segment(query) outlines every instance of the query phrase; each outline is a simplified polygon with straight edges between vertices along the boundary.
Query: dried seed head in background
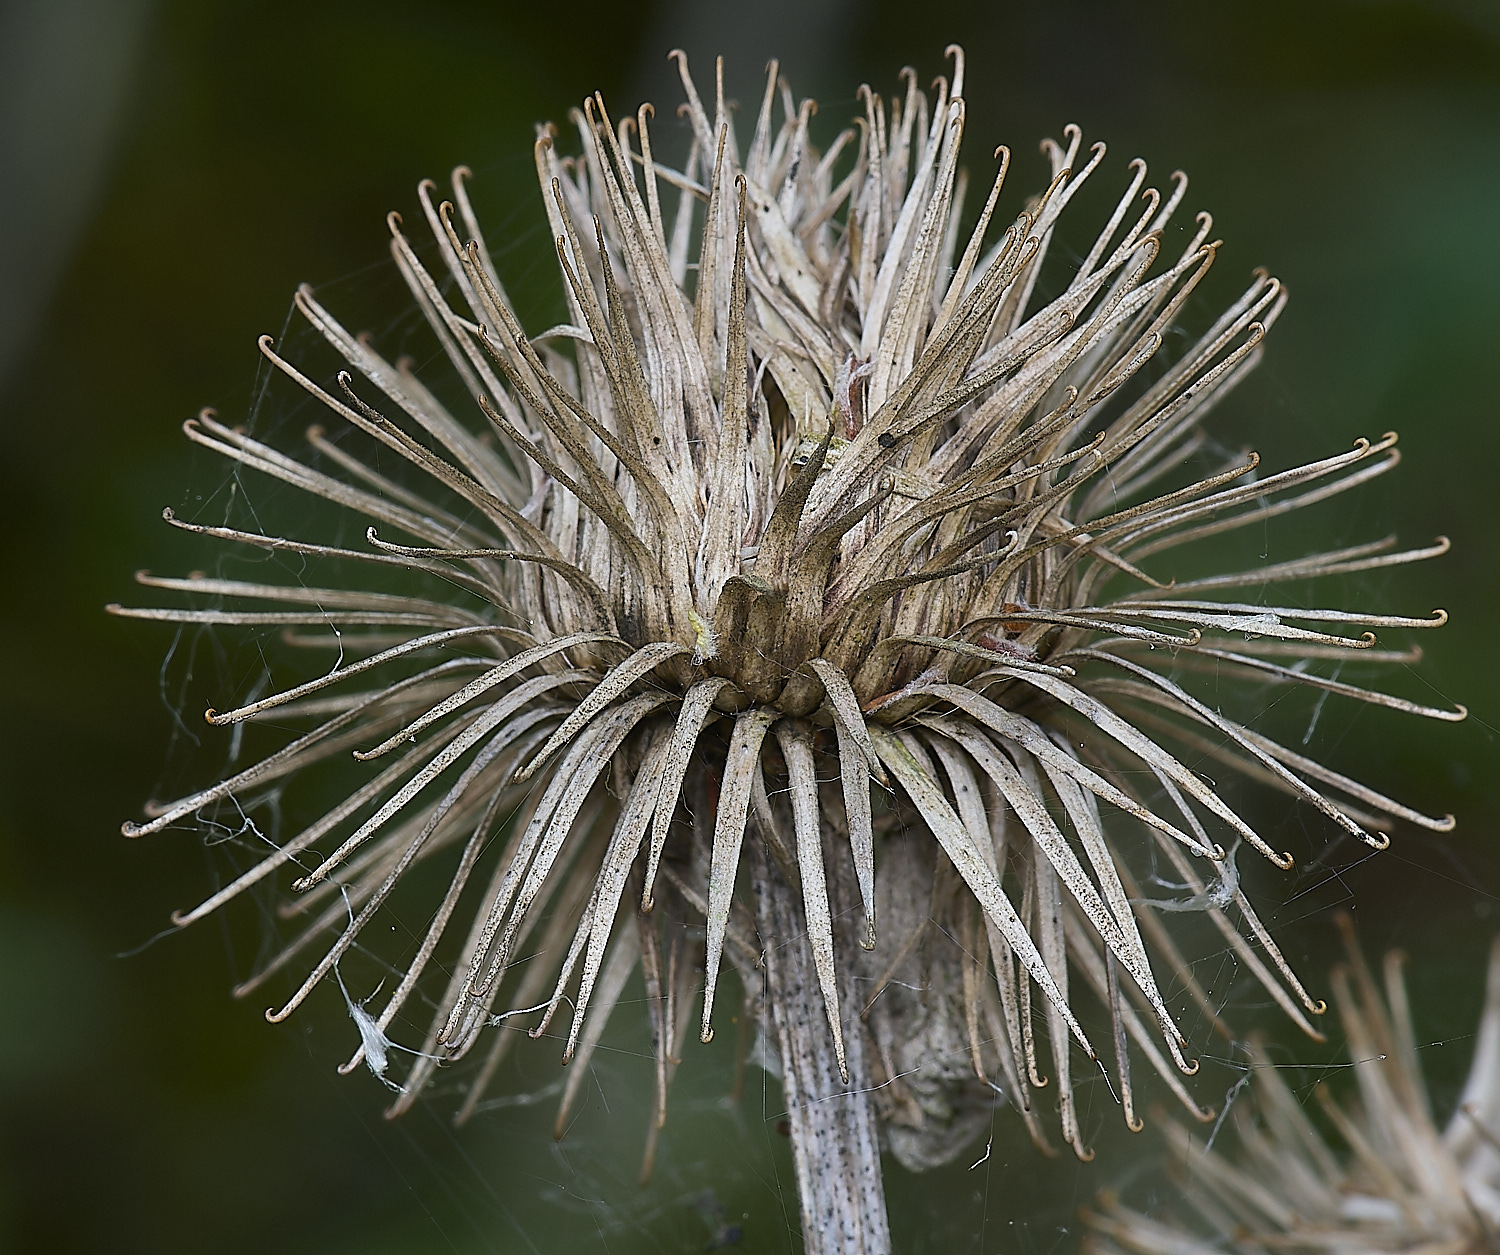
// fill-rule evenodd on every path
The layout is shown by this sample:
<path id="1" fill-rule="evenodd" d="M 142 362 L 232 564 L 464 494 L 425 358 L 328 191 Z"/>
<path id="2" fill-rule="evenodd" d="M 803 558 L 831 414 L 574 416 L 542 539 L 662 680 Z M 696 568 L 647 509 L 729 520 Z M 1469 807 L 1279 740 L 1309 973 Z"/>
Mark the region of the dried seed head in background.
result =
<path id="1" fill-rule="evenodd" d="M 346 369 L 298 368 L 263 339 L 265 357 L 327 412 L 288 452 L 203 413 L 185 431 L 247 478 L 267 476 L 322 499 L 354 527 L 304 539 L 168 515 L 168 522 L 257 559 L 269 579 L 140 577 L 193 608 L 111 609 L 128 617 L 281 633 L 290 646 L 337 648 L 331 672 L 290 685 L 299 649 L 285 649 L 235 708 L 207 714 L 228 735 L 246 721 L 306 727 L 266 758 L 125 828 L 133 837 L 233 816 L 255 860 L 205 902 L 173 917 L 183 927 L 282 874 L 297 893 L 280 910 L 301 928 L 238 992 L 307 973 L 270 1020 L 289 1017 L 356 947 L 391 897 L 408 893 L 419 928 L 369 1010 L 348 995 L 365 1062 L 412 1103 L 438 1067 L 488 1043 L 459 1112 L 472 1114 L 521 1025 L 540 1036 L 570 1001 L 566 1057 L 588 1056 L 639 962 L 656 1040 L 657 1125 L 689 1022 L 708 1040 L 725 955 L 760 989 L 765 905 L 745 881 L 790 887 L 838 1071 L 893 1079 L 879 1110 L 894 1125 L 938 1134 L 891 1141 L 915 1165 L 956 1155 L 972 1128 L 963 1104 L 1001 1089 L 1044 1141 L 1028 1090 L 1055 1075 L 1064 1139 L 1087 1156 L 1072 1100 L 1070 1039 L 1097 1057 L 1075 1013 L 1081 984 L 1102 1006 L 1126 1122 L 1137 1125 L 1128 1058 L 1143 1057 L 1197 1116 L 1180 1076 L 1195 1071 L 1153 970 L 1161 965 L 1213 1016 L 1158 913 L 1203 911 L 1245 967 L 1309 1035 L 1322 1005 L 1302 987 L 1239 887 L 1233 853 L 1240 842 L 1285 868 L 1291 862 L 1188 764 L 1210 759 L 1303 800 L 1341 832 L 1380 849 L 1393 822 L 1450 828 L 1320 764 L 1194 695 L 1196 679 L 1294 686 L 1439 720 L 1462 717 L 1323 674 L 1412 661 L 1416 651 L 1378 647 L 1371 629 L 1427 629 L 1445 621 L 1277 603 L 1259 589 L 1422 559 L 1447 545 L 1398 553 L 1389 539 L 1175 583 L 1174 550 L 1326 500 L 1395 467 L 1394 435 L 1260 478 L 1255 454 L 1215 462 L 1199 420 L 1253 367 L 1286 294 L 1262 272 L 1201 336 L 1176 334 L 1176 321 L 1218 254 L 1208 214 L 1178 229 L 1187 178 L 1174 173 L 1163 196 L 1137 160 L 1075 267 L 1048 250 L 1071 202 L 1106 156 L 1073 126 L 1043 146 L 1051 181 L 1017 211 L 1001 209 L 1009 152 L 1001 148 L 973 230 L 965 233 L 963 55 L 952 49 L 953 79 L 885 99 L 862 88 L 863 115 L 821 152 L 808 132 L 813 111 L 771 72 L 749 145 L 741 147 L 720 89 L 705 107 L 679 54 L 692 143 L 678 170 L 652 156 L 649 106 L 615 124 L 596 95 L 576 114 L 577 156 L 563 157 L 549 128 L 534 151 L 569 314 L 562 326 L 523 331 L 485 246 L 460 168 L 447 202 L 420 185 L 429 266 L 392 214 L 392 255 L 446 362 L 419 376 L 346 328 L 305 288 L 295 303 Z M 353 753 L 364 773 L 324 815 L 269 848 L 239 818 L 267 812 L 305 773 Z M 430 969 L 434 1013 L 407 1055 L 390 1053 Z M 1149 902 L 1136 878 L 1162 864 L 1190 897 Z M 942 993 L 915 1006 L 881 996 L 902 971 Z"/>
<path id="2" fill-rule="evenodd" d="M 1232 1118 L 1243 1153 L 1231 1161 L 1170 1121 L 1166 1126 L 1189 1220 L 1147 1217 L 1111 1199 L 1090 1219 L 1095 1231 L 1089 1248 L 1101 1255 L 1119 1255 L 1122 1248 L 1145 1255 L 1290 1250 L 1348 1255 L 1370 1252 L 1476 1255 L 1500 1248 L 1500 942 L 1491 949 L 1486 996 L 1467 1082 L 1445 1129 L 1436 1124 L 1421 1067 L 1398 953 L 1386 955 L 1383 1001 L 1345 918 L 1351 965 L 1333 972 L 1333 987 L 1359 1097 L 1352 1107 L 1339 1103 L 1322 1083 L 1314 1091 L 1327 1122 L 1337 1136 L 1330 1144 L 1261 1047 L 1251 1047 L 1251 1076 L 1259 1117 L 1237 1105 Z"/>

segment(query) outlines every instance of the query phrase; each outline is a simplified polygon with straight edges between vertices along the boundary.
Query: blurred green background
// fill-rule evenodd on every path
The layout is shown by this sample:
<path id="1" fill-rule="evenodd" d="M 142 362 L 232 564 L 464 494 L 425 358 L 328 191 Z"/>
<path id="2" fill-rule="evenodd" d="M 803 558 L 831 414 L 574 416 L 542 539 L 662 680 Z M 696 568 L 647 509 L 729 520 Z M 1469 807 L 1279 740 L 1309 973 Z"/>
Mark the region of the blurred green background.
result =
<path id="1" fill-rule="evenodd" d="M 1034 141 L 1072 120 L 1113 147 L 1101 180 L 1117 187 L 1129 156 L 1191 173 L 1190 208 L 1211 208 L 1226 245 L 1203 300 L 1221 306 L 1262 263 L 1294 294 L 1259 373 L 1212 420 L 1227 444 L 1257 447 L 1273 469 L 1397 428 L 1407 460 L 1396 474 L 1320 515 L 1329 544 L 1399 533 L 1413 545 L 1447 533 L 1455 550 L 1437 562 L 1349 580 L 1342 605 L 1454 616 L 1400 690 L 1416 700 L 1463 700 L 1474 714 L 1458 727 L 1330 708 L 1316 742 L 1323 755 L 1426 810 L 1460 817 L 1451 836 L 1405 832 L 1377 859 L 1346 850 L 1285 880 L 1258 878 L 1266 914 L 1304 974 L 1320 985 L 1334 949 L 1333 907 L 1353 904 L 1369 950 L 1402 945 L 1418 967 L 1417 1012 L 1441 1103 L 1465 1069 L 1500 875 L 1493 787 L 1500 694 L 1493 654 L 1500 450 L 1495 377 L 1500 325 L 1500 4 L 1309 0 L 1203 5 L 792 2 L 525 5 L 378 0 L 12 0 L 0 10 L 0 504 L 5 569 L 0 634 L 0 1248 L 30 1252 L 701 1251 L 718 1221 L 701 1202 L 710 1190 L 747 1252 L 797 1250 L 790 1156 L 758 1071 L 739 1110 L 727 1109 L 728 1052 L 690 1048 L 652 1187 L 634 1186 L 649 1087 L 645 1033 L 622 1014 L 600 1054 L 586 1112 L 563 1144 L 551 1141 L 552 1102 L 497 1110 L 455 1134 L 442 1100 L 391 1126 L 369 1076 L 336 1077 L 354 1030 L 333 995 L 275 1029 L 226 993 L 257 933 L 253 916 L 168 937 L 126 959 L 207 885 L 206 863 L 185 833 L 130 844 L 117 834 L 160 780 L 173 718 L 157 682 L 168 634 L 104 617 L 104 602 L 131 599 L 133 568 L 183 571 L 203 558 L 166 535 L 158 512 L 219 486 L 223 470 L 191 456 L 178 424 L 207 403 L 239 422 L 257 383 L 256 334 L 282 328 L 295 284 L 329 285 L 357 326 L 362 292 L 387 293 L 384 212 L 415 209 L 415 181 L 466 161 L 500 267 L 530 320 L 549 316 L 555 277 L 530 160 L 532 129 L 599 87 L 616 107 L 654 98 L 664 127 L 680 95 L 664 53 L 685 46 L 703 79 L 725 51 L 731 94 L 752 102 L 771 54 L 832 130 L 854 112 L 854 86 L 892 87 L 908 62 L 930 80 L 951 40 L 968 48 L 969 162 L 981 181 L 995 143 L 1015 149 L 1014 194 L 1043 181 Z M 900 1251 L 1067 1251 L 1078 1241 L 1076 1209 L 1102 1186 L 1149 1174 L 1155 1134 L 1128 1139 L 1102 1090 L 1088 1111 L 1102 1148 L 1093 1165 L 1039 1160 L 1003 1112 L 986 1162 L 914 1178 L 892 1167 L 888 1192 Z M 508 1091 L 536 1090 L 557 1076 L 555 1050 L 520 1050 Z M 1201 1094 L 1214 1102 L 1236 1073 L 1206 1067 Z"/>

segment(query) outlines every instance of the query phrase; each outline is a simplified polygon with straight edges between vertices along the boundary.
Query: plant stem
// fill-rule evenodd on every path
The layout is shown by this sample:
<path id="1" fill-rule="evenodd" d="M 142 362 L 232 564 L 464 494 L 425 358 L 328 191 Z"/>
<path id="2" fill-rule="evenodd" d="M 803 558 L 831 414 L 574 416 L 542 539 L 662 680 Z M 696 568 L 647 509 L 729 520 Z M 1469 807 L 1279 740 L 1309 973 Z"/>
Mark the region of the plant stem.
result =
<path id="1" fill-rule="evenodd" d="M 801 896 L 759 847 L 755 861 L 757 920 L 766 963 L 766 997 L 771 1023 L 779 1043 L 783 1088 L 799 1190 L 805 1255 L 889 1255 L 891 1244 L 884 1198 L 876 1120 L 871 1102 L 864 1027 L 858 1019 L 853 984 L 841 980 L 843 1028 L 849 1083 L 842 1082 L 807 935 Z M 857 944 L 848 921 L 858 916 L 845 863 L 827 850 L 825 856 L 837 949 L 846 960 Z"/>

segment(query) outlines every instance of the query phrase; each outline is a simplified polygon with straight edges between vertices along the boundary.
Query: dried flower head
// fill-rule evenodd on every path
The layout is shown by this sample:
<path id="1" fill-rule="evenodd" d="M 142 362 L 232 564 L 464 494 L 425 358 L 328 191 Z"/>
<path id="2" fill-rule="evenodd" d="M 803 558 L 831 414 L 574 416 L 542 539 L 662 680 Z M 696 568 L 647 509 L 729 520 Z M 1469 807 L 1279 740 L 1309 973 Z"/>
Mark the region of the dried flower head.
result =
<path id="1" fill-rule="evenodd" d="M 1252 1088 L 1260 1115 L 1238 1106 L 1233 1118 L 1242 1154 L 1233 1162 L 1173 1123 L 1167 1125 L 1174 1165 L 1183 1181 L 1191 1219 L 1148 1218 L 1111 1199 L 1090 1220 L 1095 1232 L 1089 1247 L 1101 1255 L 1119 1255 L 1120 1250 L 1181 1255 L 1282 1250 L 1360 1255 L 1367 1252 L 1478 1255 L 1500 1246 L 1500 942 L 1491 949 L 1486 997 L 1468 1079 L 1446 1128 L 1436 1123 L 1420 1064 L 1399 953 L 1386 955 L 1383 1000 L 1345 919 L 1351 964 L 1333 973 L 1335 997 L 1359 1094 L 1356 1105 L 1341 1104 L 1321 1083 L 1314 1092 L 1326 1122 L 1337 1135 L 1333 1144 L 1308 1115 L 1262 1047 L 1251 1048 Z"/>
<path id="2" fill-rule="evenodd" d="M 314 379 L 262 339 L 264 356 L 328 413 L 287 453 L 205 414 L 185 425 L 189 438 L 332 504 L 360 522 L 362 548 L 168 518 L 169 523 L 336 572 L 325 586 L 142 576 L 140 583 L 197 598 L 197 608 L 113 610 L 183 624 L 282 628 L 294 644 L 337 644 L 339 665 L 319 676 L 208 714 L 209 724 L 305 720 L 307 730 L 258 763 L 153 813 L 131 836 L 254 809 L 300 773 L 351 750 L 368 776 L 321 816 L 200 905 L 174 916 L 182 927 L 285 871 L 297 894 L 283 909 L 306 926 L 238 992 L 313 962 L 276 1021 L 297 1010 L 419 864 L 441 863 L 447 885 L 377 1012 L 349 1000 L 364 1043 L 348 1063 L 388 1069 L 389 1036 L 454 921 L 464 935 L 393 1109 L 407 1108 L 441 1063 L 468 1055 L 491 1027 L 545 1033 L 575 987 L 565 1058 L 587 1057 L 637 962 L 643 968 L 656 1041 L 657 1123 L 689 1018 L 707 1042 L 727 954 L 777 1043 L 801 1180 L 823 1119 L 873 1155 L 876 1123 L 863 1091 L 884 1076 L 880 1110 L 912 1163 L 938 1162 L 961 1149 L 974 1096 L 1004 1091 L 1043 1139 L 1028 1088 L 1044 1084 L 1033 1007 L 1045 1026 L 1065 1140 L 1087 1156 L 1072 1102 L 1070 1041 L 1097 1057 L 1075 1009 L 1079 981 L 1106 1007 L 1125 1120 L 1135 1125 L 1128 1056 L 1133 1047 L 1197 1113 L 1177 1074 L 1193 1072 L 1152 963 L 1166 963 L 1207 1007 L 1155 913 L 1165 907 L 1206 911 L 1241 961 L 1307 1033 L 1319 1011 L 1237 885 L 1232 850 L 1242 842 L 1286 868 L 1291 862 L 1188 764 L 1207 756 L 1302 799 L 1375 849 L 1396 819 L 1446 831 L 1452 818 L 1430 819 L 1316 762 L 1203 702 L 1190 673 L 1295 685 L 1436 719 L 1461 717 L 1323 675 L 1324 663 L 1410 661 L 1366 630 L 1438 627 L 1431 618 L 1267 604 L 1241 590 L 1407 562 L 1388 539 L 1253 569 L 1173 582 L 1175 550 L 1366 484 L 1396 465 L 1395 436 L 1257 478 L 1257 456 L 1232 456 L 1192 482 L 1165 487 L 1177 469 L 1214 449 L 1198 423 L 1253 367 L 1286 294 L 1260 272 L 1203 335 L 1164 351 L 1184 306 L 1218 256 L 1207 213 L 1168 250 L 1168 230 L 1183 203 L 1183 174 L 1166 196 L 1147 186 L 1147 166 L 1133 161 L 1118 201 L 1074 267 L 1048 251 L 1067 209 L 1105 158 L 1079 130 L 1043 144 L 1051 181 L 1001 229 L 1007 151 L 974 226 L 962 231 L 963 54 L 952 48 L 953 77 L 889 100 L 861 88 L 864 113 L 823 152 L 810 137 L 812 101 L 797 103 L 773 66 L 748 148 L 738 144 L 721 86 L 706 108 L 680 56 L 692 148 L 678 170 L 652 152 L 650 106 L 615 125 L 597 95 L 574 114 L 580 155 L 561 157 L 550 128 L 534 149 L 569 319 L 532 335 L 518 321 L 456 170 L 449 202 L 418 188 L 438 267 L 429 266 L 391 215 L 392 256 L 464 392 L 453 398 L 349 331 L 304 287 L 295 304 L 345 362 L 334 378 Z M 1144 901 L 1131 865 L 1170 861 L 1193 898 Z M 515 1033 L 491 1032 L 460 1115 L 473 1112 Z M 943 995 L 913 1006 L 881 996 L 903 965 Z M 845 1200 L 856 1223 L 879 1209 L 878 1181 L 853 1171 Z M 819 1087 L 853 1088 L 845 1104 L 803 1104 Z"/>

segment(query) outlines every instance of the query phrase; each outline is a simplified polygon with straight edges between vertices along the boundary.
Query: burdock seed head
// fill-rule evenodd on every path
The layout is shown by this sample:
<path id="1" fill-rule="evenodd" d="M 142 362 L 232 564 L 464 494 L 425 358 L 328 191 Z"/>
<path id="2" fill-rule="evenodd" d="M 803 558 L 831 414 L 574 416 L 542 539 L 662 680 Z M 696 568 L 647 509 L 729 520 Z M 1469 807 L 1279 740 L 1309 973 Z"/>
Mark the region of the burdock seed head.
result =
<path id="1" fill-rule="evenodd" d="M 1323 1005 L 1302 987 L 1238 885 L 1236 845 L 1288 868 L 1292 859 L 1189 764 L 1211 759 L 1303 800 L 1337 833 L 1383 849 L 1393 822 L 1449 828 L 1311 759 L 1194 692 L 1195 677 L 1304 688 L 1442 721 L 1463 717 L 1325 675 L 1329 665 L 1409 662 L 1369 630 L 1435 628 L 1446 618 L 1372 615 L 1260 590 L 1433 556 L 1383 540 L 1209 577 L 1176 578 L 1178 548 L 1272 519 L 1368 482 L 1396 466 L 1395 435 L 1264 476 L 1255 454 L 1213 457 L 1200 420 L 1254 365 L 1287 296 L 1264 272 L 1196 339 L 1175 323 L 1219 253 L 1208 214 L 1181 230 L 1185 175 L 1157 191 L 1134 160 L 1116 204 L 1070 260 L 1048 251 L 1072 202 L 1106 157 L 1073 126 L 1042 145 L 1051 181 L 1008 210 L 1004 148 L 975 225 L 965 233 L 963 54 L 952 48 L 952 79 L 886 99 L 861 88 L 863 113 L 823 151 L 773 63 L 749 145 L 739 144 L 721 90 L 705 105 L 678 53 L 692 144 L 679 170 L 652 155 L 649 106 L 616 123 L 597 95 L 575 112 L 576 156 L 546 127 L 534 152 L 568 313 L 561 326 L 523 330 L 485 245 L 459 168 L 448 201 L 419 185 L 430 267 L 392 214 L 392 255 L 435 339 L 429 382 L 347 329 L 304 287 L 295 307 L 347 363 L 337 374 L 304 373 L 263 338 L 267 360 L 322 405 L 327 426 L 285 452 L 205 413 L 184 427 L 193 442 L 332 504 L 362 542 L 346 547 L 172 517 L 174 527 L 267 552 L 282 582 L 140 577 L 198 607 L 111 610 L 170 623 L 281 629 L 293 642 L 338 644 L 338 666 L 207 718 L 217 729 L 257 720 L 307 727 L 266 758 L 125 828 L 134 837 L 266 804 L 297 776 L 352 753 L 364 775 L 333 807 L 175 921 L 185 927 L 270 877 L 290 876 L 302 929 L 240 992 L 288 970 L 307 974 L 270 1020 L 295 1012 L 408 883 L 433 890 L 381 1005 L 350 1003 L 364 1043 L 347 1066 L 409 1059 L 394 1110 L 410 1106 L 438 1066 L 490 1041 L 460 1112 L 471 1113 L 527 1011 L 536 1037 L 572 1002 L 565 1057 L 589 1053 L 639 962 L 656 1037 L 657 1121 L 689 1020 L 708 1041 L 726 954 L 780 1014 L 766 885 L 791 892 L 837 1068 L 857 1090 L 910 1054 L 948 1072 L 891 1085 L 880 1112 L 912 1128 L 954 1068 L 932 1043 L 957 1043 L 960 1071 L 1003 1089 L 1041 1137 L 1027 1090 L 1055 1075 L 1065 1140 L 1087 1155 L 1072 1102 L 1070 1041 L 1097 1056 L 1075 1011 L 1080 983 L 1102 1002 L 1125 1120 L 1136 1124 L 1128 1054 L 1144 1057 L 1196 1114 L 1177 1074 L 1195 1071 L 1152 968 L 1162 963 L 1213 1014 L 1162 926 L 1183 909 L 1209 913 L 1244 966 L 1310 1035 Z M 948 1028 L 887 1016 L 880 997 L 905 963 L 941 981 Z M 443 946 L 426 1040 L 388 1061 L 389 1036 Z M 1148 865 L 1171 867 L 1186 897 L 1148 901 L 1132 874 Z M 1045 1026 L 1051 1064 L 1040 1061 L 1031 1010 Z"/>
<path id="2" fill-rule="evenodd" d="M 1332 1140 L 1307 1116 L 1303 1098 L 1287 1082 L 1260 1042 L 1251 1045 L 1242 1084 L 1250 1088 L 1221 1131 L 1224 1143 L 1240 1143 L 1233 1157 L 1170 1121 L 1165 1123 L 1175 1173 L 1184 1189 L 1181 1207 L 1153 1206 L 1148 1216 L 1107 1195 L 1089 1221 L 1094 1233 L 1085 1248 L 1093 1254 L 1257 1255 L 1268 1250 L 1293 1250 L 1313 1255 L 1361 1253 L 1483 1255 L 1500 1244 L 1500 939 L 1491 948 L 1486 994 L 1467 1080 L 1445 1125 L 1437 1122 L 1423 1072 L 1399 953 L 1389 953 L 1384 964 L 1384 996 L 1364 961 L 1347 916 L 1343 918 L 1350 963 L 1333 971 L 1332 984 L 1349 1055 L 1343 1069 L 1358 1097 L 1353 1103 L 1322 1082 L 1313 1091 Z"/>

